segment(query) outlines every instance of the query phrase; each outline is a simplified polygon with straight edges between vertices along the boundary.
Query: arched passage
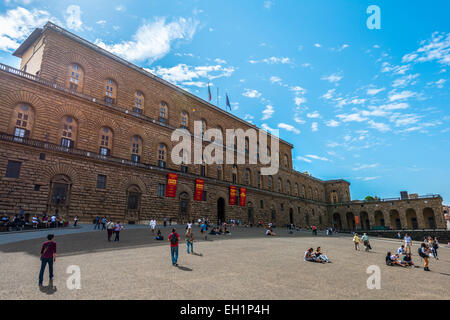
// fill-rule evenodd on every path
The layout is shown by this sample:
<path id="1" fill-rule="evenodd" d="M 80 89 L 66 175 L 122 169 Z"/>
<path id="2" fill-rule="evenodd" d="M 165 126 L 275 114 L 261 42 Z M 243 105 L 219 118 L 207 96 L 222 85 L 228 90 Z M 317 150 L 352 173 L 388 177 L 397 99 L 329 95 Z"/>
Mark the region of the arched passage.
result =
<path id="1" fill-rule="evenodd" d="M 141 200 L 142 192 L 138 185 L 132 185 L 127 188 L 126 194 L 127 200 L 127 202 L 125 216 L 128 224 L 134 224 L 139 221 L 141 204 Z"/>
<path id="2" fill-rule="evenodd" d="M 225 222 L 226 217 L 225 214 L 225 199 L 221 197 L 217 201 L 217 218 L 218 224 L 222 224 L 220 223 Z"/>
<path id="3" fill-rule="evenodd" d="M 66 216 L 68 215 L 70 200 L 70 193 L 72 185 L 72 181 L 68 176 L 60 174 L 53 177 L 50 182 L 50 190 L 48 206 L 48 214 L 55 214 L 61 216 Z"/>
<path id="4" fill-rule="evenodd" d="M 271 220 L 272 224 L 276 224 L 277 217 L 276 216 L 276 211 L 272 206 L 271 211 Z"/>
<path id="5" fill-rule="evenodd" d="M 361 229 L 364 230 L 370 230 L 370 222 L 369 217 L 367 212 L 364 211 L 360 213 L 360 217 Z"/>
<path id="6" fill-rule="evenodd" d="M 410 208 L 406 210 L 406 217 L 407 225 L 408 229 L 414 229 L 412 230 L 418 229 L 418 225 L 417 218 L 415 210 Z"/>
<path id="7" fill-rule="evenodd" d="M 352 212 L 347 212 L 346 216 L 348 229 L 354 231 L 356 227 L 354 215 Z"/>
<path id="8" fill-rule="evenodd" d="M 381 211 L 376 211 L 374 215 L 375 221 L 375 225 L 378 227 L 385 227 L 385 222 L 383 214 Z"/>
<path id="9" fill-rule="evenodd" d="M 333 227 L 336 229 L 341 230 L 342 228 L 342 223 L 341 218 L 339 213 L 334 213 L 333 216 Z"/>
<path id="10" fill-rule="evenodd" d="M 252 202 L 249 202 L 248 205 L 248 224 L 253 226 L 254 224 L 254 210 Z"/>
<path id="11" fill-rule="evenodd" d="M 423 217 L 425 225 L 425 228 L 430 229 L 435 229 L 436 227 L 435 217 L 433 209 L 432 209 L 428 207 L 423 210 Z"/>
<path id="12" fill-rule="evenodd" d="M 391 227 L 396 229 L 398 230 L 402 229 L 400 216 L 398 211 L 396 210 L 391 210 L 390 213 L 390 221 Z"/>
<path id="13" fill-rule="evenodd" d="M 179 215 L 180 219 L 179 219 L 182 224 L 187 223 L 185 222 L 190 221 L 189 203 L 190 199 L 189 194 L 185 192 L 182 192 L 179 197 L 180 203 L 180 210 Z"/>

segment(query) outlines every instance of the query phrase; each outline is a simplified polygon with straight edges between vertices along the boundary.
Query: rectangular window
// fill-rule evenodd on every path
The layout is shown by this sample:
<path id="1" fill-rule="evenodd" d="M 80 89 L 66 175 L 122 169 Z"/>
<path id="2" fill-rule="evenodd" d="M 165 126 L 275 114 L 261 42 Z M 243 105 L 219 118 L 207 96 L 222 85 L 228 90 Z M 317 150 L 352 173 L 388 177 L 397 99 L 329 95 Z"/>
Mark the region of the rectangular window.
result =
<path id="1" fill-rule="evenodd" d="M 181 165 L 181 172 L 186 173 L 188 173 L 188 167 L 184 165 Z"/>
<path id="2" fill-rule="evenodd" d="M 29 137 L 29 131 L 25 129 L 21 128 L 17 128 L 16 126 L 14 133 L 15 138 L 16 137 L 25 138 Z"/>
<path id="3" fill-rule="evenodd" d="M 100 154 L 103 156 L 109 156 L 110 154 L 110 150 L 107 148 L 101 147 L 100 150 Z"/>
<path id="4" fill-rule="evenodd" d="M 158 166 L 161 168 L 165 168 L 166 166 L 166 165 L 165 161 L 159 160 L 158 162 Z"/>
<path id="5" fill-rule="evenodd" d="M 262 200 L 260 200 L 260 208 L 263 209 L 264 207 L 264 201 Z"/>
<path id="6" fill-rule="evenodd" d="M 9 178 L 19 178 L 21 166 L 21 162 L 9 160 L 7 166 L 6 173 L 6 177 Z"/>
<path id="7" fill-rule="evenodd" d="M 201 165 L 200 170 L 201 168 L 200 173 L 200 174 L 203 178 L 205 175 L 205 166 Z"/>
<path id="8" fill-rule="evenodd" d="M 64 138 L 62 138 L 61 141 L 61 146 L 67 148 L 73 148 L 74 143 L 73 142 L 72 140 Z"/>
<path id="9" fill-rule="evenodd" d="M 107 177 L 106 175 L 100 175 L 100 173 L 97 177 L 97 188 L 100 189 L 106 189 L 106 185 Z"/>
<path id="10" fill-rule="evenodd" d="M 165 184 L 159 184 L 158 187 L 158 196 L 163 197 L 165 196 Z"/>
<path id="11" fill-rule="evenodd" d="M 207 191 L 203 191 L 202 200 L 203 201 L 207 201 Z"/>
<path id="12" fill-rule="evenodd" d="M 141 162 L 140 161 L 140 156 L 136 154 L 133 154 L 132 157 L 132 162 L 137 163 Z"/>

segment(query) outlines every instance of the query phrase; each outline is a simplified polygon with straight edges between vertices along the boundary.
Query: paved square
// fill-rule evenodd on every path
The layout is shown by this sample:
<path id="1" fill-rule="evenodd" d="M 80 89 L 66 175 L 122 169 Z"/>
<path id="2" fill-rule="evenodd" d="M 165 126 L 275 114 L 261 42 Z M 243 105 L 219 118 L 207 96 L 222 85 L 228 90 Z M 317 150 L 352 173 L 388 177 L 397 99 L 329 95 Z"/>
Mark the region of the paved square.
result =
<path id="1" fill-rule="evenodd" d="M 38 289 L 37 278 L 40 266 L 39 251 L 43 238 L 4 244 L 0 246 L 2 276 L 0 280 L 0 299 L 213 299 L 435 299 L 450 299 L 450 249 L 442 246 L 439 252 L 440 260 L 431 259 L 430 268 L 433 272 L 424 272 L 421 259 L 417 255 L 417 241 L 413 249 L 413 261 L 422 268 L 387 267 L 383 261 L 387 251 L 397 251 L 400 241 L 371 238 L 374 251 L 369 253 L 362 251 L 355 252 L 351 238 L 347 236 L 315 237 L 303 231 L 289 236 L 285 230 L 278 230 L 280 237 L 265 237 L 263 229 L 233 229 L 231 236 L 209 236 L 213 241 L 199 241 L 193 246 L 198 255 L 186 255 L 186 246 L 183 241 L 180 248 L 179 268 L 171 267 L 169 246 L 167 241 L 168 227 L 163 231 L 165 242 L 156 242 L 149 229 L 137 228 L 122 231 L 120 243 L 107 243 L 105 231 L 87 232 L 57 236 L 58 255 L 55 267 L 54 288 Z M 333 264 L 316 264 L 303 261 L 303 253 L 307 248 L 321 246 Z M 78 265 L 81 271 L 81 290 L 69 290 L 65 284 L 69 276 L 65 271 L 69 265 Z M 381 269 L 381 290 L 368 290 L 366 283 L 369 276 L 366 271 L 370 265 L 378 265 Z M 48 270 L 45 271 L 44 286 L 48 285 Z M 199 228 L 195 227 L 195 235 L 200 239 Z M 183 230 L 178 230 L 182 236 Z"/>

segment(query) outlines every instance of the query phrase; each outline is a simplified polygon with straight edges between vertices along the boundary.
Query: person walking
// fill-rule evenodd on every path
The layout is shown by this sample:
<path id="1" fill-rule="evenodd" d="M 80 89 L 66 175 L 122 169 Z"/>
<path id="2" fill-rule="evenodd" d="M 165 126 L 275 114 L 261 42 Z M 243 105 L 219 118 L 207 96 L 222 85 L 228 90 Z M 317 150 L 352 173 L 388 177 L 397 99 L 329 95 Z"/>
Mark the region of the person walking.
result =
<path id="1" fill-rule="evenodd" d="M 201 232 L 203 236 L 204 234 L 204 240 L 207 240 L 207 226 L 205 221 L 203 221 L 203 223 L 201 225 Z"/>
<path id="2" fill-rule="evenodd" d="M 187 253 L 194 253 L 193 247 L 194 239 L 194 235 L 191 228 L 189 228 L 186 233 L 185 236 L 186 241 L 187 245 Z M 191 252 L 190 252 L 189 248 L 190 250 L 191 248 Z"/>
<path id="3" fill-rule="evenodd" d="M 155 230 L 157 223 L 156 225 L 156 221 L 155 219 L 151 219 L 150 222 L 150 227 L 152 231 L 152 235 L 154 234 Z"/>
<path id="4" fill-rule="evenodd" d="M 172 265 L 174 266 L 178 266 L 178 262 L 177 264 L 178 258 L 178 252 L 180 237 L 175 228 L 174 228 L 168 238 L 169 244 L 170 242 L 171 253 Z"/>
<path id="5" fill-rule="evenodd" d="M 353 239 L 354 244 L 355 246 L 355 250 L 358 251 L 359 249 L 359 244 L 360 240 L 357 233 L 355 233 Z"/>
<path id="6" fill-rule="evenodd" d="M 439 245 L 438 239 L 436 236 L 432 241 L 431 248 L 430 246 L 433 255 L 436 260 L 439 260 L 438 254 L 437 249 L 438 251 Z"/>
<path id="7" fill-rule="evenodd" d="M 54 277 L 53 270 L 53 264 L 56 260 L 56 242 L 54 242 L 54 235 L 50 233 L 47 237 L 47 241 L 43 243 L 40 254 L 41 263 L 41 267 L 39 275 L 39 286 L 43 286 L 43 279 L 45 268 L 48 263 L 49 266 L 49 280 L 52 281 Z"/>
<path id="8" fill-rule="evenodd" d="M 111 240 L 111 238 L 113 234 L 114 228 L 115 230 L 115 225 L 113 221 L 111 220 L 109 221 L 108 221 L 106 226 L 107 232 L 107 236 L 109 243 Z"/>
<path id="9" fill-rule="evenodd" d="M 94 230 L 98 229 L 99 231 L 100 229 L 100 216 L 97 216 L 95 220 Z"/>
<path id="10" fill-rule="evenodd" d="M 365 232 L 361 238 L 361 242 L 362 240 L 365 247 L 365 251 L 367 252 L 372 249 L 369 241 L 369 235 L 368 237 L 367 233 L 366 234 Z"/>
<path id="11" fill-rule="evenodd" d="M 405 249 L 405 253 L 409 252 L 411 255 L 412 242 L 412 238 L 408 235 L 410 234 L 406 233 L 404 239 Z"/>
<path id="12" fill-rule="evenodd" d="M 76 215 L 74 219 L 74 227 L 78 226 L 77 225 L 78 220 L 78 216 Z"/>
<path id="13" fill-rule="evenodd" d="M 123 228 L 123 227 L 120 223 L 120 221 L 118 221 L 117 224 L 115 224 L 114 230 L 115 234 L 115 238 L 114 242 L 117 242 L 121 241 L 119 239 L 120 232 Z"/>
<path id="14" fill-rule="evenodd" d="M 105 230 L 106 229 L 106 225 L 107 221 L 106 217 L 103 217 L 101 221 L 102 225 L 102 229 L 100 230 Z"/>
<path id="15" fill-rule="evenodd" d="M 423 258 L 424 262 L 424 271 L 430 271 L 429 266 L 429 261 L 430 251 L 428 246 L 424 243 L 422 243 L 420 249 L 419 247 L 418 252 L 419 256 Z"/>

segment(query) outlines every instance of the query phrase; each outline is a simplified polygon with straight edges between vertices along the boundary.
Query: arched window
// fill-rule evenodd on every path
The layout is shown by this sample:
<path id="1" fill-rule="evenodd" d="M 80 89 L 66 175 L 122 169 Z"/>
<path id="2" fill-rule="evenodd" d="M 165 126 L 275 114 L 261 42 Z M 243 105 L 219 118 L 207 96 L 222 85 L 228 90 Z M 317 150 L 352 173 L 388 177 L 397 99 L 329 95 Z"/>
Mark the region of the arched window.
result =
<path id="1" fill-rule="evenodd" d="M 262 172 L 258 171 L 257 176 L 257 185 L 260 190 L 262 187 L 262 178 L 261 173 Z"/>
<path id="2" fill-rule="evenodd" d="M 166 145 L 161 143 L 158 147 L 158 166 L 162 168 L 165 168 L 166 166 L 167 148 Z"/>
<path id="3" fill-rule="evenodd" d="M 74 63 L 69 66 L 69 86 L 70 90 L 77 91 L 81 91 L 82 89 L 84 74 L 83 70 L 79 65 Z"/>
<path id="4" fill-rule="evenodd" d="M 306 198 L 306 190 L 304 185 L 302 185 L 302 193 L 301 194 L 302 198 Z"/>
<path id="5" fill-rule="evenodd" d="M 12 127 L 14 128 L 13 132 L 15 137 L 22 138 L 26 138 L 30 137 L 34 122 L 34 111 L 32 107 L 26 104 L 17 105 L 13 113 L 13 117 L 12 119 L 13 123 Z"/>
<path id="6" fill-rule="evenodd" d="M 135 96 L 135 104 L 133 110 L 134 112 L 142 114 L 144 109 L 144 97 L 141 91 L 136 91 Z"/>
<path id="7" fill-rule="evenodd" d="M 105 89 L 105 102 L 107 103 L 114 104 L 116 103 L 117 93 L 117 84 L 112 79 L 108 79 L 106 80 Z"/>
<path id="8" fill-rule="evenodd" d="M 99 134 L 100 136 L 99 140 L 100 142 L 100 154 L 103 156 L 110 156 L 113 140 L 113 134 L 112 130 L 106 127 L 102 127 Z"/>
<path id="9" fill-rule="evenodd" d="M 237 183 L 237 178 L 238 170 L 236 165 L 233 165 L 232 168 L 232 181 L 233 183 Z"/>
<path id="10" fill-rule="evenodd" d="M 294 192 L 295 196 L 299 197 L 297 196 L 299 196 L 298 189 L 298 185 L 296 182 L 294 185 Z"/>
<path id="11" fill-rule="evenodd" d="M 249 152 L 249 140 L 246 136 L 245 141 L 245 154 L 248 154 Z"/>
<path id="12" fill-rule="evenodd" d="M 217 178 L 218 180 L 222 180 L 223 178 L 223 174 L 222 167 L 223 166 L 219 165 L 217 167 Z"/>
<path id="13" fill-rule="evenodd" d="M 61 141 L 61 146 L 68 148 L 74 148 L 75 146 L 77 131 L 77 123 L 75 119 L 74 119 L 70 116 L 65 116 L 62 120 L 60 135 Z"/>
<path id="14" fill-rule="evenodd" d="M 189 116 L 187 112 L 183 111 L 181 113 L 181 118 L 180 127 L 183 129 L 188 129 L 189 123 Z"/>
<path id="15" fill-rule="evenodd" d="M 204 137 L 204 136 L 206 132 L 207 128 L 207 124 L 205 119 L 201 119 L 201 134 L 203 139 Z"/>
<path id="16" fill-rule="evenodd" d="M 273 180 L 272 176 L 268 176 L 268 182 L 267 180 L 268 184 L 268 188 L 271 192 L 273 189 Z"/>
<path id="17" fill-rule="evenodd" d="M 143 145 L 142 139 L 138 136 L 136 135 L 132 137 L 131 154 L 131 160 L 136 163 L 139 163 L 141 158 L 142 150 L 142 143 Z"/>
<path id="18" fill-rule="evenodd" d="M 282 191 L 282 181 L 280 177 L 278 180 L 278 192 L 281 193 Z"/>
<path id="19" fill-rule="evenodd" d="M 289 196 L 291 193 L 291 184 L 289 180 L 287 180 L 286 187 L 286 192 Z"/>
<path id="20" fill-rule="evenodd" d="M 246 169 L 245 172 L 245 183 L 246 185 L 250 185 L 251 183 L 251 173 L 250 169 Z"/>
<path id="21" fill-rule="evenodd" d="M 283 162 L 284 160 L 284 166 L 285 168 L 289 168 L 288 156 L 285 154 L 284 157 Z"/>
<path id="22" fill-rule="evenodd" d="M 168 107 L 166 103 L 165 102 L 161 102 L 160 106 L 159 115 L 159 120 L 161 123 L 168 124 Z"/>

